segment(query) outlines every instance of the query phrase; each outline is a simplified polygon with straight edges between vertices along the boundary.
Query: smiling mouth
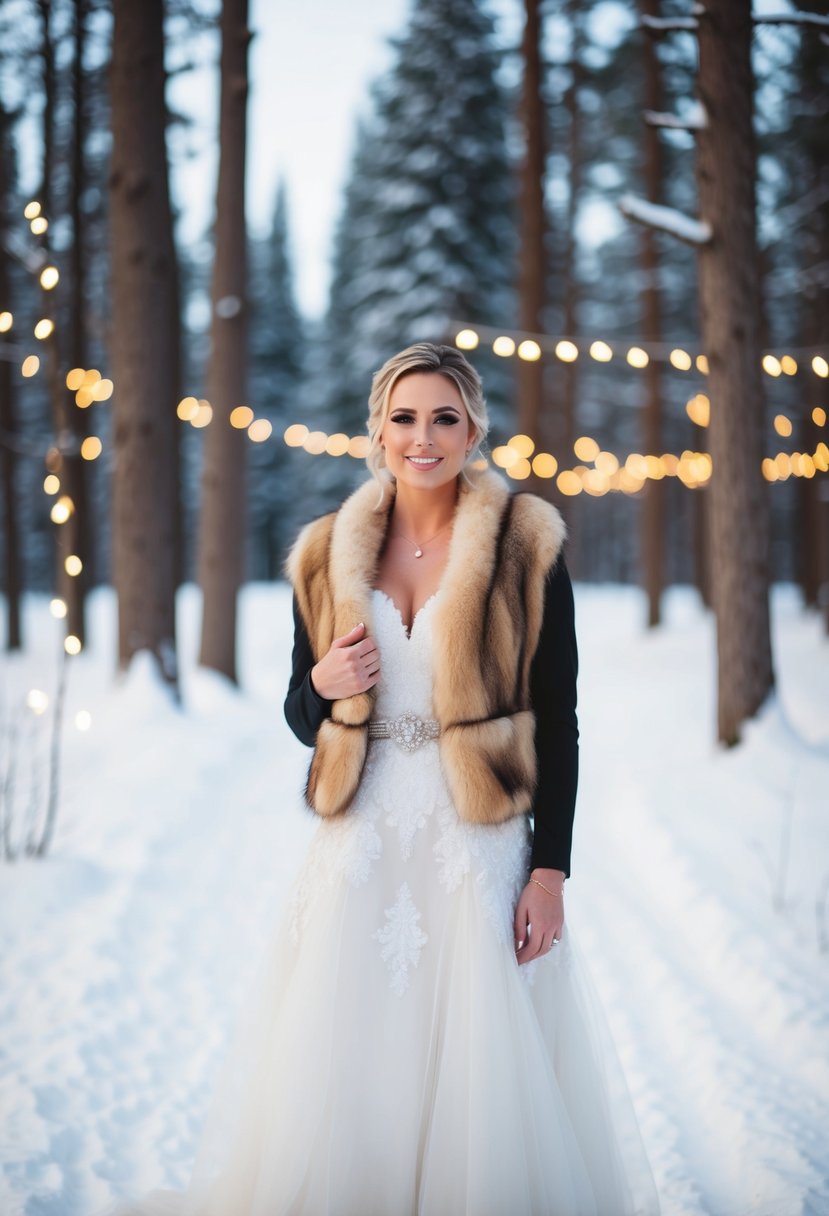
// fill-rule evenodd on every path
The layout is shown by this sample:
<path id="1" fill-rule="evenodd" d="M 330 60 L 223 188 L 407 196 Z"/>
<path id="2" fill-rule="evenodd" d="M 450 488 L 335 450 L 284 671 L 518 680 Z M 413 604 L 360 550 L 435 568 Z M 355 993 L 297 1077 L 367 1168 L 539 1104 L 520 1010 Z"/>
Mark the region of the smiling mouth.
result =
<path id="1" fill-rule="evenodd" d="M 423 458 L 407 456 L 405 459 L 416 467 L 426 469 L 433 468 L 442 461 L 443 457 L 435 457 Z"/>

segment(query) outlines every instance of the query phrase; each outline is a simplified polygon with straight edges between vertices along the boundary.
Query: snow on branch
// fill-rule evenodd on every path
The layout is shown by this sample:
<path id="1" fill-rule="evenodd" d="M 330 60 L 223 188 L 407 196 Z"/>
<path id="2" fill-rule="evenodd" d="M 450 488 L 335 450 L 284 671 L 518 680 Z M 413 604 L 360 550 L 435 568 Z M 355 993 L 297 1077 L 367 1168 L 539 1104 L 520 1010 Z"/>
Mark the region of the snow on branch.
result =
<path id="1" fill-rule="evenodd" d="M 654 127 L 689 130 L 701 130 L 707 127 L 707 114 L 702 103 L 697 101 L 692 106 L 684 118 L 668 113 L 649 110 L 644 110 L 644 119 L 647 125 Z"/>
<path id="2" fill-rule="evenodd" d="M 829 15 L 824 15 L 807 12 L 800 12 L 794 13 L 788 13 L 772 14 L 752 13 L 752 20 L 754 24 L 770 24 L 775 25 L 792 24 L 812 26 L 820 28 L 829 29 Z"/>
<path id="3" fill-rule="evenodd" d="M 649 227 L 668 233 L 689 244 L 700 245 L 709 242 L 712 237 L 711 225 L 703 221 L 693 219 L 672 208 L 656 204 L 626 193 L 618 201 L 619 211 L 628 218 Z"/>
<path id="4" fill-rule="evenodd" d="M 698 29 L 698 22 L 695 17 L 681 18 L 661 18 L 644 15 L 640 18 L 642 26 L 659 33 L 679 30 L 694 31 Z"/>

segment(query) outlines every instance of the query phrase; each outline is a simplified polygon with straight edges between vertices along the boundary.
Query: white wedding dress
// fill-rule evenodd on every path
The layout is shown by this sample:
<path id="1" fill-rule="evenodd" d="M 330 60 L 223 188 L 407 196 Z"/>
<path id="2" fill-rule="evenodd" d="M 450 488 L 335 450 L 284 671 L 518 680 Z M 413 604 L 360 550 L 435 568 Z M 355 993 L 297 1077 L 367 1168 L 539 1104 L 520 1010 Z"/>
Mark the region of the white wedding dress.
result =
<path id="1" fill-rule="evenodd" d="M 435 739 L 408 752 L 392 739 L 372 739 L 356 801 L 343 817 L 321 820 L 217 1083 L 187 1194 L 156 1191 L 137 1203 L 106 1210 L 115 1216 L 275 1216 L 627 1216 L 658 1213 L 655 1189 L 622 1073 L 588 974 L 566 922 L 560 944 L 542 958 L 518 967 L 513 946 L 513 913 L 528 872 L 530 835 L 524 816 L 492 828 L 460 822 L 448 792 Z M 374 629 L 382 660 L 375 716 L 392 719 L 407 710 L 431 719 L 431 623 L 438 592 L 418 612 L 409 637 L 393 600 L 374 591 Z"/>

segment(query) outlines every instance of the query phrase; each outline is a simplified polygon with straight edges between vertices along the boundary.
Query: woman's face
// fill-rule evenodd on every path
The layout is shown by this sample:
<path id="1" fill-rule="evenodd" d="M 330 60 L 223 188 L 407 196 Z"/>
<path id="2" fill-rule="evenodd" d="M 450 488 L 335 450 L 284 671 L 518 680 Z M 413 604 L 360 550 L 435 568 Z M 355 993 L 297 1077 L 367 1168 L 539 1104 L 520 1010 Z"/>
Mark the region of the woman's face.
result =
<path id="1" fill-rule="evenodd" d="M 430 488 L 445 484 L 458 476 L 465 462 L 475 434 L 474 425 L 468 416 L 461 396 L 453 381 L 437 372 L 413 372 L 402 377 L 395 385 L 390 396 L 388 414 L 380 436 L 388 469 L 397 480 L 417 487 Z"/>

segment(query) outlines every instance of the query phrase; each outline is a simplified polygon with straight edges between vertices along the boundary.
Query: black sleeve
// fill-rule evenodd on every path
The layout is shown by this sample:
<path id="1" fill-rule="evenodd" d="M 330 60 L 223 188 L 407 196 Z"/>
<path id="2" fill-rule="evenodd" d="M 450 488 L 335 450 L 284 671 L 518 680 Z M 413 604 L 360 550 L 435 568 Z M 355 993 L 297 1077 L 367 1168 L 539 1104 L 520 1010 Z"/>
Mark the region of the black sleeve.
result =
<path id="1" fill-rule="evenodd" d="M 317 732 L 324 718 L 330 716 L 332 703 L 318 694 L 311 681 L 311 670 L 315 663 L 308 635 L 298 607 L 297 596 L 293 594 L 294 642 L 292 656 L 292 671 L 284 704 L 285 717 L 293 732 L 301 742 L 310 747 L 315 745 Z"/>
<path id="2" fill-rule="evenodd" d="M 578 779 L 578 751 L 577 690 L 578 658 L 572 585 L 563 556 L 559 556 L 546 581 L 543 622 L 538 648 L 532 663 L 530 681 L 531 703 L 536 716 L 536 746 L 538 777 L 532 810 L 534 828 L 531 867 L 561 869 L 569 878 L 572 834 Z"/>

